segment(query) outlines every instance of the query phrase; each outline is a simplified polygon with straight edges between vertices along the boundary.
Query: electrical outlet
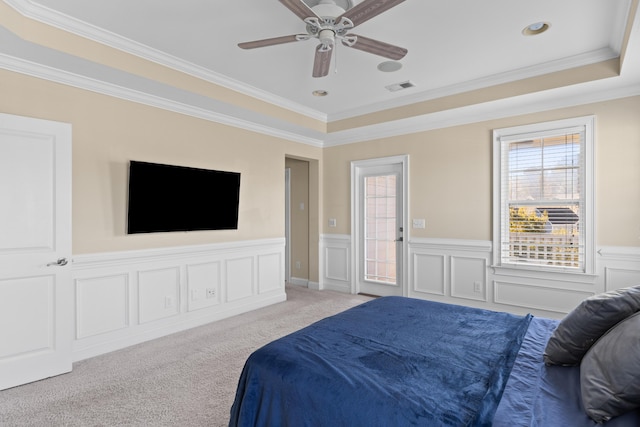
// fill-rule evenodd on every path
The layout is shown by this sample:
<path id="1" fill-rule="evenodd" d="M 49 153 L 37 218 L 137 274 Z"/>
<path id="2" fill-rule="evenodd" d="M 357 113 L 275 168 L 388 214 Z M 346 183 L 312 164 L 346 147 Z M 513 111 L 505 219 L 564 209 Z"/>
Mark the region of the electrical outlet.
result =
<path id="1" fill-rule="evenodd" d="M 174 297 L 172 296 L 165 296 L 165 308 L 172 308 L 174 305 Z"/>
<path id="2" fill-rule="evenodd" d="M 199 289 L 192 289 L 191 292 L 191 299 L 192 301 L 196 301 L 200 299 L 200 293 Z"/>
<path id="3" fill-rule="evenodd" d="M 207 288 L 206 291 L 206 298 L 214 298 L 216 295 L 216 289 L 214 288 Z"/>
<path id="4" fill-rule="evenodd" d="M 482 291 L 482 283 L 483 282 L 478 281 L 474 282 L 474 292 L 476 292 L 481 293 Z"/>

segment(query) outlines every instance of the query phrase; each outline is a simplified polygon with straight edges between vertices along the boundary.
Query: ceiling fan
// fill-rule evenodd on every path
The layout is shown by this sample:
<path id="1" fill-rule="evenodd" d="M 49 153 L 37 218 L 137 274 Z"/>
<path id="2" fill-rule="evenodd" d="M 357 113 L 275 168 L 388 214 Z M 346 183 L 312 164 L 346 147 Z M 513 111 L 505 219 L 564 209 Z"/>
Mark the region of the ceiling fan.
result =
<path id="1" fill-rule="evenodd" d="M 405 0 L 366 0 L 347 10 L 337 5 L 335 0 L 320 0 L 315 6 L 310 7 L 301 0 L 278 0 L 285 6 L 294 13 L 306 23 L 306 34 L 290 35 L 241 43 L 237 45 L 243 49 L 251 49 L 292 42 L 308 40 L 315 37 L 321 42 L 316 48 L 312 77 L 323 77 L 329 73 L 332 52 L 336 39 L 340 40 L 343 45 L 388 58 L 394 60 L 402 59 L 407 53 L 407 49 L 347 32 L 357 26 L 403 2 Z"/>

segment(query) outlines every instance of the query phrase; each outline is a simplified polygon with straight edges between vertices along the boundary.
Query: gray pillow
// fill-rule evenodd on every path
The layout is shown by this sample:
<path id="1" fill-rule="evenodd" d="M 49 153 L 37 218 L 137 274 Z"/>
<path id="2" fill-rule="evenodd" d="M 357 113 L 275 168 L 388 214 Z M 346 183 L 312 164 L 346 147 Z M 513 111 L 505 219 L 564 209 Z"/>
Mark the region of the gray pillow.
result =
<path id="1" fill-rule="evenodd" d="M 640 286 L 634 286 L 595 295 L 586 299 L 560 322 L 547 344 L 544 354 L 544 360 L 547 365 L 554 365 L 572 366 L 578 365 L 585 354 L 597 339 L 619 322 L 640 310 Z"/>
<path id="2" fill-rule="evenodd" d="M 591 348 L 583 358 L 580 367 L 582 401 L 586 412 L 594 421 L 601 423 L 636 408 L 640 407 L 640 313 L 636 313 L 618 324 L 599 339 Z"/>

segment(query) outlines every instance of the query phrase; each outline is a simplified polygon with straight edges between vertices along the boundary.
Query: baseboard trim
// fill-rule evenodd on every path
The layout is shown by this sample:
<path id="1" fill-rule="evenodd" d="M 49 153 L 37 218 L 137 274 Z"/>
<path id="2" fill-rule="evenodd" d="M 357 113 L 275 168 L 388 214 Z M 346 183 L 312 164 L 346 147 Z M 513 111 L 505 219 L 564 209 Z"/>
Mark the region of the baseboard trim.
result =
<path id="1" fill-rule="evenodd" d="M 261 297 L 249 302 L 244 302 L 231 307 L 223 306 L 221 310 L 210 311 L 204 315 L 200 314 L 186 318 L 177 316 L 167 322 L 163 322 L 148 329 L 126 334 L 121 337 L 113 338 L 87 345 L 81 341 L 75 341 L 72 353 L 73 363 L 83 360 L 125 348 L 148 341 L 193 328 L 262 308 L 278 303 L 286 301 L 286 294 L 282 292 L 266 297 Z"/>

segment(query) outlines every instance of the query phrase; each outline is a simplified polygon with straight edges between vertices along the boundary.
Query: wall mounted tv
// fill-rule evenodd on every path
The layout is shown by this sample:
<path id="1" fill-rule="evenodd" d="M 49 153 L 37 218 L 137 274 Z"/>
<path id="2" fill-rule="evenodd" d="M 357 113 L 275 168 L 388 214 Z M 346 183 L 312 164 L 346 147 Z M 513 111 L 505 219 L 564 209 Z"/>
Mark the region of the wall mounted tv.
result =
<path id="1" fill-rule="evenodd" d="M 129 170 L 127 234 L 184 231 L 237 229 L 238 225 L 239 191 L 240 187 L 240 173 L 203 169 L 135 161 L 130 161 Z"/>

